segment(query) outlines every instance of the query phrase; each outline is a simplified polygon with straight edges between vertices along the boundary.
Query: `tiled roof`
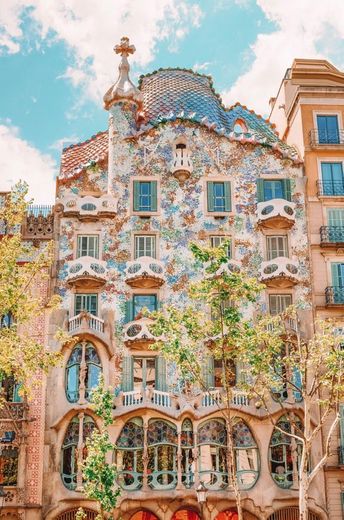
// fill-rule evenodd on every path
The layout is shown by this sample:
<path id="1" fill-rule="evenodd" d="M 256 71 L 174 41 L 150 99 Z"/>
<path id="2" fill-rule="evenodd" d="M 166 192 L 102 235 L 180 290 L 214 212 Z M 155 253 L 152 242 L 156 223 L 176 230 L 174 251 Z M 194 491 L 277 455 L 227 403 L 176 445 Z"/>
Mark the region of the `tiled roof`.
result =
<path id="1" fill-rule="evenodd" d="M 137 133 L 140 134 L 162 122 L 173 121 L 177 119 L 197 122 L 232 140 L 269 146 L 278 151 L 284 156 L 299 162 L 298 154 L 296 150 L 280 140 L 271 123 L 239 103 L 227 109 L 223 105 L 220 96 L 214 91 L 211 78 L 194 72 L 190 70 L 178 69 L 162 69 L 140 78 L 139 87 L 143 96 L 143 107 L 144 121 Z M 106 158 L 108 147 L 108 131 L 97 134 L 87 141 L 63 149 L 62 155 L 60 179 L 69 177 L 74 175 L 90 164 Z M 245 120 L 248 132 L 244 133 L 234 133 L 234 126 L 237 119 Z"/>

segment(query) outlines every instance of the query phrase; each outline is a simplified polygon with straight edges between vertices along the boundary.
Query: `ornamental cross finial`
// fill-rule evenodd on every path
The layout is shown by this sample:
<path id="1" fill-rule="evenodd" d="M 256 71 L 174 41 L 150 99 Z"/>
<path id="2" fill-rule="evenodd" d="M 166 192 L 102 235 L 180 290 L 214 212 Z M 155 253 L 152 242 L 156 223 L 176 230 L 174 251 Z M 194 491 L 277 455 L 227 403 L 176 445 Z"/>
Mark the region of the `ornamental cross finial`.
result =
<path id="1" fill-rule="evenodd" d="M 129 38 L 127 37 L 122 37 L 120 43 L 114 47 L 114 51 L 122 56 L 126 57 L 130 54 L 133 54 L 136 50 L 135 46 L 129 44 Z"/>

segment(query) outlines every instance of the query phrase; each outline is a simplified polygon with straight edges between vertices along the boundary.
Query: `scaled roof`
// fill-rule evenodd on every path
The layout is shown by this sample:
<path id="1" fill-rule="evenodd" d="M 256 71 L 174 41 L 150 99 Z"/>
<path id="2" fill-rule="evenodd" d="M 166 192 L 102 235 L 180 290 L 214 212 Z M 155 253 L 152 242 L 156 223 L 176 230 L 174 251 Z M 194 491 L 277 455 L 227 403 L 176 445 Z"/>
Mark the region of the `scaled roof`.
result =
<path id="1" fill-rule="evenodd" d="M 178 69 L 161 69 L 140 78 L 139 87 L 143 96 L 143 121 L 135 135 L 141 134 L 163 122 L 178 120 L 185 120 L 199 123 L 222 135 L 226 136 L 231 140 L 265 145 L 277 150 L 284 156 L 298 162 L 299 158 L 296 150 L 280 140 L 272 124 L 245 107 L 239 104 L 226 109 L 222 103 L 220 96 L 214 91 L 211 78 L 194 72 L 190 70 Z M 87 141 L 65 148 L 62 153 L 60 179 L 70 177 L 79 172 L 93 161 L 98 161 L 106 157 L 108 144 L 108 134 L 106 130 L 97 134 Z M 248 132 L 239 134 L 234 132 L 234 126 L 237 119 L 245 120 Z"/>

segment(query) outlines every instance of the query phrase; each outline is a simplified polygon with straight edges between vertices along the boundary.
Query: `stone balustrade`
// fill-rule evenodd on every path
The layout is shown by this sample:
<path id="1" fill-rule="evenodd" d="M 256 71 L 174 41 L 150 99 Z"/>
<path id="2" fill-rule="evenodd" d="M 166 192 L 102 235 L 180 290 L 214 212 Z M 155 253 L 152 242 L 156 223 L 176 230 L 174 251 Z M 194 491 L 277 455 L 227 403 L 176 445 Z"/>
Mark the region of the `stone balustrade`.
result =
<path id="1" fill-rule="evenodd" d="M 157 288 L 164 284 L 165 280 L 163 263 L 151 257 L 143 256 L 128 262 L 125 271 L 125 282 L 132 287 L 139 288 Z"/>
<path id="2" fill-rule="evenodd" d="M 295 221 L 295 203 L 288 201 L 284 199 L 272 199 L 272 200 L 261 202 L 257 204 L 257 209 L 258 221 L 263 227 L 274 228 L 288 228 L 292 227 Z"/>

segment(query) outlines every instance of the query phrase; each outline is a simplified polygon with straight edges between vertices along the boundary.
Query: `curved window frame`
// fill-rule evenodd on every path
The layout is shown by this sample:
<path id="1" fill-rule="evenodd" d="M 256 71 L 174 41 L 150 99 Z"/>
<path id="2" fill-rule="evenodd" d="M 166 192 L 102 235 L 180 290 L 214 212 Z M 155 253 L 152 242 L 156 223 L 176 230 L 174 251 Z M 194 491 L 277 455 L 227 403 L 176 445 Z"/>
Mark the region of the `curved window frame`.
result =
<path id="1" fill-rule="evenodd" d="M 97 349 L 93 343 L 88 341 L 83 341 L 76 344 L 73 348 L 67 362 L 65 372 L 65 394 L 68 402 L 73 403 L 89 401 L 92 390 L 97 386 L 102 370 L 102 364 Z M 91 376 L 93 369 L 98 373 L 98 377 L 97 384 L 91 384 L 91 380 L 95 378 Z M 89 352 L 92 351 L 96 356 L 98 362 L 93 359 L 90 359 Z M 78 359 L 72 360 L 73 356 L 77 350 L 80 352 Z M 74 389 L 69 388 L 74 384 Z M 75 374 L 71 376 L 73 370 Z"/>
<path id="2" fill-rule="evenodd" d="M 177 426 L 173 423 L 164 419 L 151 418 L 148 423 L 147 440 L 148 463 L 147 467 L 148 477 L 148 485 L 153 489 L 167 490 L 176 488 L 177 482 L 177 464 L 178 442 Z M 151 427 L 155 423 L 161 423 L 167 425 L 165 439 L 159 434 L 156 439 L 149 437 L 152 432 Z M 166 469 L 160 469 L 160 466 L 167 461 Z"/>
<path id="3" fill-rule="evenodd" d="M 120 452 L 122 452 L 121 468 L 128 462 L 132 464 L 132 467 L 123 469 L 117 472 L 118 476 L 118 482 L 122 489 L 129 490 L 138 490 L 142 488 L 143 483 L 144 465 L 143 461 L 144 441 L 144 431 L 142 417 L 134 417 L 127 421 L 122 428 L 116 443 L 115 457 L 117 469 L 119 465 Z M 121 438 L 123 434 L 128 435 L 125 431 L 126 427 L 128 427 L 131 422 L 137 430 L 134 434 L 139 440 L 139 433 L 142 437 L 142 443 L 137 443 L 137 445 L 128 442 L 127 446 L 122 442 L 121 444 Z M 130 460 L 126 460 L 126 454 L 128 454 Z"/>
<path id="4" fill-rule="evenodd" d="M 188 418 L 183 420 L 181 428 L 181 439 L 180 441 L 182 458 L 181 456 L 182 476 L 182 481 L 183 485 L 187 488 L 191 488 L 195 481 L 195 471 L 194 448 L 194 432 L 192 420 Z"/>

